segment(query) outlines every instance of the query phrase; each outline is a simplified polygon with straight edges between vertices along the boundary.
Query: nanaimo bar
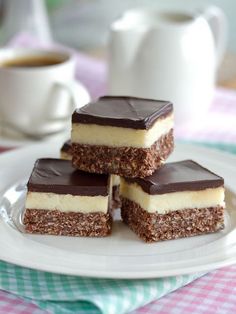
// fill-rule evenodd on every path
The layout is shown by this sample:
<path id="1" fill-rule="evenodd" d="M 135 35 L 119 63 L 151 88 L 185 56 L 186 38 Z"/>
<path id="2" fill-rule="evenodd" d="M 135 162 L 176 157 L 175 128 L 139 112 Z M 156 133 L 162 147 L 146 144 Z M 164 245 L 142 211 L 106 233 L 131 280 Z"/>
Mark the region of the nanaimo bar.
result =
<path id="1" fill-rule="evenodd" d="M 160 168 L 172 151 L 174 146 L 173 131 L 173 104 L 167 101 L 152 100 L 132 97 L 112 96 L 106 96 L 98 99 L 98 101 L 90 103 L 74 112 L 72 116 L 72 130 L 71 139 L 73 148 L 72 164 L 78 169 L 94 173 L 109 173 L 127 177 L 145 177 L 151 175 L 156 169 Z"/>
<path id="2" fill-rule="evenodd" d="M 29 233 L 71 236 L 101 237 L 109 235 L 111 231 L 112 220 L 110 214 L 110 203 L 109 199 L 110 189 L 110 180 L 108 175 L 86 173 L 73 168 L 70 161 L 59 159 L 47 159 L 37 159 L 27 185 L 28 192 L 27 193 L 25 209 L 23 221 L 25 226 L 25 230 Z"/>
<path id="3" fill-rule="evenodd" d="M 179 161 L 181 162 L 168 163 L 148 177 L 144 178 L 121 178 L 121 186 L 120 193 L 122 202 L 121 215 L 124 222 L 142 239 L 146 242 L 155 242 L 163 240 L 168 240 L 210 233 L 218 231 L 224 228 L 224 179 L 191 160 Z"/>

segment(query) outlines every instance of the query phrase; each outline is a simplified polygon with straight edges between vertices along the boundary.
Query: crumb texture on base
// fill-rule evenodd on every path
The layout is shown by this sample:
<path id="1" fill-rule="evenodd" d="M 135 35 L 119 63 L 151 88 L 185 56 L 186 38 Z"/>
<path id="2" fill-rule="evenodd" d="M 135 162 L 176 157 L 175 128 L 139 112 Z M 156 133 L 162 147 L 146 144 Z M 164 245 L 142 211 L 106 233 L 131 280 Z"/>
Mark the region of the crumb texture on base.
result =
<path id="1" fill-rule="evenodd" d="M 169 133 L 163 136 L 149 148 L 118 147 L 83 145 L 73 143 L 73 155 L 72 162 L 74 167 L 84 171 L 95 173 L 111 173 L 126 177 L 145 177 L 150 175 L 157 169 L 158 169 L 173 150 L 174 146 L 173 128 Z"/>
<path id="2" fill-rule="evenodd" d="M 109 235 L 111 232 L 112 224 L 112 220 L 110 214 L 96 213 L 88 214 L 68 212 L 61 212 L 57 210 L 50 211 L 48 210 L 26 209 L 24 215 L 23 224 L 24 222 L 26 233 L 38 234 L 59 235 L 68 236 L 101 237 Z"/>
<path id="3" fill-rule="evenodd" d="M 193 208 L 168 212 L 167 214 L 149 213 L 134 202 L 124 198 L 122 198 L 121 216 L 123 220 L 140 238 L 146 242 L 155 242 L 199 235 L 211 233 L 218 231 L 224 228 L 224 208 L 220 206 L 205 208 Z"/>

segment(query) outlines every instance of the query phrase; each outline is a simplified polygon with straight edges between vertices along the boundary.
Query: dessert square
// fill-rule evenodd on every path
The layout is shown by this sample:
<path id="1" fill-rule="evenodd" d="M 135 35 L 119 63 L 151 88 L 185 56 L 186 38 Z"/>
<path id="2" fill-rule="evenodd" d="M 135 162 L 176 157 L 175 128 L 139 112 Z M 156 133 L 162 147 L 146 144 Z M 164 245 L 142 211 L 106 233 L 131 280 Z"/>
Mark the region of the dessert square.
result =
<path id="1" fill-rule="evenodd" d="M 114 209 L 119 208 L 121 205 L 121 203 L 119 195 L 120 179 L 118 175 L 111 175 L 112 191 L 112 206 L 110 206 Z M 60 150 L 60 155 L 61 159 L 70 160 L 72 160 L 72 145 L 70 140 L 67 140 L 62 146 Z"/>
<path id="2" fill-rule="evenodd" d="M 120 193 L 122 202 L 121 215 L 124 222 L 142 239 L 147 242 L 154 242 L 204 234 L 215 232 L 224 228 L 224 179 L 191 160 L 179 161 L 181 162 L 167 163 L 161 168 L 150 176 L 145 178 L 121 178 L 121 186 Z"/>
<path id="3" fill-rule="evenodd" d="M 151 174 L 160 167 L 172 151 L 174 146 L 173 133 L 173 106 L 170 102 L 129 97 L 113 96 L 100 97 L 97 102 L 89 104 L 75 111 L 72 116 L 72 133 L 71 138 L 73 149 L 73 156 L 72 161 L 74 166 L 81 170 L 98 173 L 110 173 L 128 177 L 145 177 Z"/>
<path id="4" fill-rule="evenodd" d="M 78 236 L 92 236 L 96 237 L 107 236 L 111 231 L 111 218 L 109 210 L 109 192 L 110 180 L 108 175 L 86 173 L 73 168 L 70 161 L 59 159 L 38 159 L 35 164 L 27 185 L 28 190 L 23 221 L 27 233 L 34 233 L 55 235 Z"/>
<path id="5" fill-rule="evenodd" d="M 68 160 L 72 160 L 72 147 L 71 140 L 67 140 L 62 146 L 60 150 L 60 155 L 61 159 Z"/>

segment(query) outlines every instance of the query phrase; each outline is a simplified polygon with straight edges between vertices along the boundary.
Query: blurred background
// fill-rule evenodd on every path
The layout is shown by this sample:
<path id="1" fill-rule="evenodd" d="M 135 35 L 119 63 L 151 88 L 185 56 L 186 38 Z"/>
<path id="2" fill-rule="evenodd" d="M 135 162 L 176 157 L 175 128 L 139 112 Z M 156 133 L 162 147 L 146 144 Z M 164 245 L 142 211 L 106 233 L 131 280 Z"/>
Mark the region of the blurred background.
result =
<path id="1" fill-rule="evenodd" d="M 223 9 L 228 19 L 229 27 L 229 35 L 227 47 L 227 52 L 218 74 L 218 82 L 224 86 L 236 88 L 236 20 L 235 16 L 236 8 L 236 1 L 232 0 L 164 0 L 69 0 L 45 0 L 44 4 L 47 12 L 52 37 L 55 41 L 71 47 L 76 48 L 90 55 L 100 58 L 106 58 L 106 47 L 108 36 L 109 25 L 126 10 L 133 7 L 146 6 L 161 9 L 186 9 L 191 11 L 196 9 L 203 8 L 209 5 L 216 5 Z M 32 16 L 31 5 L 36 5 L 37 0 L 0 0 L 0 26 L 3 26 L 5 20 L 5 26 L 0 28 L 0 41 L 1 45 L 5 44 L 20 30 L 19 25 L 21 23 L 25 25 L 31 23 Z M 18 18 L 11 18 L 8 26 L 6 26 L 6 14 L 10 12 L 13 16 L 18 11 Z M 14 3 L 14 8 L 10 8 L 9 2 Z"/>
<path id="2" fill-rule="evenodd" d="M 149 44 L 141 45 L 138 57 L 132 70 L 126 68 L 127 64 L 120 56 L 119 46 L 113 45 L 113 51 L 108 43 L 111 24 L 122 16 L 127 10 L 137 8 L 153 8 L 152 12 L 157 11 L 164 12 L 176 11 L 188 13 L 195 18 L 201 15 L 210 6 L 219 7 L 228 24 L 226 52 L 216 74 L 217 84 L 212 86 L 213 98 L 209 103 L 204 90 L 210 90 L 205 79 L 213 75 L 215 81 L 215 65 L 213 71 L 210 64 L 215 63 L 215 58 L 207 55 L 209 41 L 203 39 L 208 31 L 200 31 L 197 42 L 195 37 L 188 37 L 187 47 L 190 47 L 189 63 L 185 66 L 176 61 L 177 50 L 173 46 L 167 51 L 169 60 L 173 61 L 171 65 L 169 61 L 159 63 L 169 69 L 169 77 L 166 81 L 168 97 L 156 97 L 160 99 L 169 99 L 170 92 L 170 76 L 174 84 L 173 88 L 178 92 L 192 97 L 192 101 L 187 103 L 189 109 L 194 108 L 200 115 L 200 120 L 195 116 L 195 123 L 187 119 L 180 123 L 176 120 L 175 135 L 178 140 L 197 143 L 230 151 L 236 154 L 236 129 L 235 125 L 236 107 L 236 0 L 110 0 L 0 0 L 0 47 L 49 48 L 70 48 L 76 58 L 75 79 L 85 87 L 93 100 L 109 92 L 116 94 L 120 94 L 109 89 L 109 83 L 118 79 L 118 85 L 136 87 L 136 91 L 142 92 L 138 84 L 148 90 L 155 78 L 150 79 L 150 73 L 167 73 L 164 69 L 157 71 L 155 66 L 158 62 L 157 52 L 161 51 L 162 55 L 167 56 L 164 49 L 159 50 L 154 40 L 149 40 Z M 192 94 L 191 85 L 191 79 L 178 76 L 182 72 L 188 73 L 194 78 L 200 70 L 201 74 L 195 81 Z M 0 143 L 9 145 L 4 136 L 9 133 L 12 137 L 17 135 L 6 129 L 0 137 Z M 133 48 L 129 41 L 134 39 L 133 34 L 127 42 L 121 41 L 130 52 Z M 125 84 L 128 80 L 126 73 L 132 75 L 132 79 L 137 79 L 137 84 Z M 154 90 L 159 94 L 158 88 L 163 87 L 164 83 L 161 76 L 161 83 L 154 86 Z M 111 65 L 116 64 L 113 79 L 109 76 Z M 205 106 L 206 111 L 202 111 L 204 101 L 208 101 L 210 106 Z M 175 100 L 170 99 L 175 103 L 175 113 L 180 107 Z M 172 42 L 180 41 L 174 34 Z M 123 66 L 123 77 L 118 73 Z M 204 66 L 198 67 L 202 58 Z M 9 144 L 16 146 L 16 142 Z M 163 36 L 165 43 L 167 37 Z M 185 46 L 183 53 L 187 51 Z M 142 55 L 144 59 L 138 59 Z M 186 115 L 188 113 L 185 106 Z"/>

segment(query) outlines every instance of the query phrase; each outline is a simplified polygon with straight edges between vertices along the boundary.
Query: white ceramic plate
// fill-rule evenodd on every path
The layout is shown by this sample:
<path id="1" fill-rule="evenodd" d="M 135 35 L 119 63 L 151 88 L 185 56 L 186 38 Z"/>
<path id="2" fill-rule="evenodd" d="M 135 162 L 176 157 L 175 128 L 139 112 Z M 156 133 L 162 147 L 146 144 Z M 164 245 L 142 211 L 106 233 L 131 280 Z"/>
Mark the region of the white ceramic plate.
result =
<path id="1" fill-rule="evenodd" d="M 206 271 L 235 263 L 236 257 L 236 157 L 203 148 L 186 145 L 178 145 L 170 160 L 194 159 L 225 178 L 227 208 L 225 218 L 227 227 L 222 231 L 214 234 L 150 244 L 145 244 L 120 221 L 115 221 L 112 236 L 105 238 L 78 238 L 32 235 L 25 234 L 16 228 L 19 224 L 19 214 L 22 210 L 24 205 L 25 191 L 24 187 L 36 158 L 57 156 L 61 144 L 41 144 L 4 154 L 0 158 L 0 210 L 1 214 L 0 225 L 0 259 L 23 266 L 46 271 L 65 274 L 99 277 L 116 278 L 147 278 L 160 277 Z"/>

